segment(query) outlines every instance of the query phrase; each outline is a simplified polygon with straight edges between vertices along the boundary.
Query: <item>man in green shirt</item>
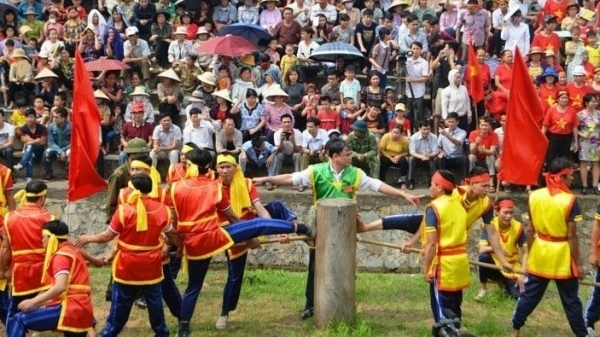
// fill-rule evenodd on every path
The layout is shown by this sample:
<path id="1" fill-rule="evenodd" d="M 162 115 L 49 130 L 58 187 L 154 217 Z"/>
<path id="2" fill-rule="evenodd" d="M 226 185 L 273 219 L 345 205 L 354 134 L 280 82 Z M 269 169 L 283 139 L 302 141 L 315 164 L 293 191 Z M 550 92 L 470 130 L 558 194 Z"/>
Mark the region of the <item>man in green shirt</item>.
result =
<path id="1" fill-rule="evenodd" d="M 379 177 L 380 164 L 378 154 L 377 140 L 374 134 L 369 131 L 367 124 L 364 120 L 356 120 L 352 126 L 353 132 L 349 134 L 347 140 L 352 152 L 352 165 L 357 166 L 361 168 L 368 169 L 370 177 Z"/>
<path id="2" fill-rule="evenodd" d="M 352 151 L 348 143 L 341 140 L 332 140 L 325 146 L 331 162 L 312 165 L 300 172 L 275 176 L 254 178 L 253 183 L 258 184 L 269 183 L 277 185 L 312 186 L 315 207 L 318 200 L 328 198 L 347 198 L 354 199 L 358 191 L 376 191 L 391 196 L 404 198 L 412 204 L 417 205 L 421 196 L 416 196 L 394 188 L 377 179 L 368 177 L 362 170 L 351 165 L 352 161 Z M 308 275 L 305 295 L 306 299 L 306 305 L 301 317 L 307 319 L 313 315 L 314 297 L 314 273 L 315 251 L 311 249 L 309 257 Z"/>

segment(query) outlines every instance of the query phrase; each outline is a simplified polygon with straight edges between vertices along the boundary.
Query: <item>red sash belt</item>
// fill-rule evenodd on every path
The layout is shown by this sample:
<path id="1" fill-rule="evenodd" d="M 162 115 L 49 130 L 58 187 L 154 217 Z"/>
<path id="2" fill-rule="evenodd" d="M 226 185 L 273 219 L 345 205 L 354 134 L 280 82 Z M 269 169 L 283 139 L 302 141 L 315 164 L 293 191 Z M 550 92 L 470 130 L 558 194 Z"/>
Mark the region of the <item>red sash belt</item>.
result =
<path id="1" fill-rule="evenodd" d="M 442 248 L 441 247 L 438 253 L 439 256 L 444 256 L 457 255 L 466 253 L 466 245 L 462 244 L 460 245 L 448 247 Z"/>
<path id="2" fill-rule="evenodd" d="M 568 237 L 557 237 L 549 235 L 542 233 L 537 233 L 537 237 L 545 241 L 554 242 L 564 242 L 568 241 Z"/>

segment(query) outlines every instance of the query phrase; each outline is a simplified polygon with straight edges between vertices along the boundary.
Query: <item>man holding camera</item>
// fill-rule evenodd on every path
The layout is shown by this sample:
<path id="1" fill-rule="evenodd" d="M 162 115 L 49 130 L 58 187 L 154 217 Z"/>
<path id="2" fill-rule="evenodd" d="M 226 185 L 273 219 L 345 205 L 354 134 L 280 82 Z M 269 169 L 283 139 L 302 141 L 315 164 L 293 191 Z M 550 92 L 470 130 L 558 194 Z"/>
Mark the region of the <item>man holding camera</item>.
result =
<path id="1" fill-rule="evenodd" d="M 297 129 L 293 129 L 293 121 L 291 115 L 283 115 L 281 118 L 281 128 L 274 133 L 274 144 L 277 149 L 277 158 L 275 170 L 275 175 L 280 174 L 283 162 L 286 158 L 292 158 L 294 166 L 294 172 L 299 172 L 300 168 L 302 149 L 301 150 L 302 138 L 302 133 Z"/>

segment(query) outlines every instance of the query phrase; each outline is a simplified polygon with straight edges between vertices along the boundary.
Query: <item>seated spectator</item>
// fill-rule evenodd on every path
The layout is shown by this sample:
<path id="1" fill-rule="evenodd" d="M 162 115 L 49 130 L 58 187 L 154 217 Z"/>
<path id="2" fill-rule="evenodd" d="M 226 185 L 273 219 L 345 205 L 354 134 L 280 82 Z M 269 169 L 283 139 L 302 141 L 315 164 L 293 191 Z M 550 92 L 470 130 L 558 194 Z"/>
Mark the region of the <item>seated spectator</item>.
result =
<path id="1" fill-rule="evenodd" d="M 200 116 L 202 113 L 200 109 L 192 108 L 189 113 L 191 125 L 186 126 L 183 132 L 183 143 L 194 143 L 198 148 L 208 150 L 214 159 L 216 157 L 215 152 L 215 148 L 213 140 L 213 137 L 215 133 L 215 129 L 212 123 Z"/>
<path id="2" fill-rule="evenodd" d="M 39 82 L 36 85 L 35 93 L 36 97 L 42 97 L 45 106 L 49 107 L 53 105 L 55 95 L 59 92 L 59 88 L 55 80 L 59 77 L 50 70 L 46 68 L 39 72 L 34 79 Z"/>
<path id="3" fill-rule="evenodd" d="M 219 5 L 214 7 L 213 16 L 212 18 L 215 24 L 216 31 L 218 31 L 222 28 L 229 25 L 237 20 L 237 11 L 236 7 L 227 0 L 220 0 Z"/>
<path id="4" fill-rule="evenodd" d="M 227 89 L 222 90 L 218 90 L 212 94 L 216 101 L 214 105 L 210 108 L 209 113 L 209 117 L 211 121 L 215 123 L 215 127 L 219 130 L 222 124 L 226 118 L 232 118 L 236 122 L 236 126 L 239 126 L 239 115 L 231 113 L 232 109 L 232 102 Z"/>
<path id="5" fill-rule="evenodd" d="M 267 136 L 267 140 L 273 139 L 273 136 L 276 131 L 279 130 L 282 124 L 281 119 L 282 116 L 287 115 L 291 116 L 292 120 L 292 128 L 295 122 L 291 108 L 286 103 L 289 97 L 283 90 L 279 88 L 275 88 L 269 92 L 267 98 L 271 103 L 266 105 L 265 108 L 266 125 L 268 131 Z"/>
<path id="6" fill-rule="evenodd" d="M 364 110 L 361 106 L 360 110 L 355 104 L 355 100 L 351 97 L 344 97 L 342 106 L 340 110 L 340 115 L 341 121 L 340 132 L 344 135 L 348 135 L 351 131 L 351 127 L 355 120 L 364 113 L 365 108 Z"/>
<path id="7" fill-rule="evenodd" d="M 153 150 L 149 153 L 152 160 L 152 166 L 156 167 L 159 159 L 168 159 L 171 165 L 176 165 L 179 161 L 179 154 L 182 137 L 181 129 L 177 125 L 173 125 L 170 116 L 166 115 L 159 115 L 159 122 L 160 124 L 155 127 L 152 135 L 153 145 Z"/>
<path id="8" fill-rule="evenodd" d="M 127 145 L 132 139 L 137 138 L 145 140 L 150 148 L 153 142 L 152 137 L 154 127 L 152 123 L 146 122 L 144 118 L 144 105 L 140 103 L 134 103 L 131 109 L 131 113 L 133 117 L 131 121 L 126 121 L 122 131 L 120 141 L 122 148 L 126 148 Z M 119 164 L 122 165 L 127 161 L 127 155 L 123 150 L 119 157 Z"/>
<path id="9" fill-rule="evenodd" d="M 221 130 L 217 132 L 216 137 L 215 145 L 217 154 L 228 154 L 233 156 L 237 159 L 241 152 L 242 151 L 243 139 L 242 133 L 237 129 L 235 128 L 235 124 L 233 118 L 226 118 L 223 123 Z"/>
<path id="10" fill-rule="evenodd" d="M 493 181 L 496 172 L 495 169 L 495 161 L 498 144 L 498 136 L 493 132 L 492 127 L 493 120 L 489 117 L 484 117 L 479 120 L 479 126 L 477 130 L 473 130 L 469 135 L 469 172 L 476 166 L 481 166 L 488 169 L 490 176 L 490 185 L 489 192 L 495 192 Z"/>
<path id="11" fill-rule="evenodd" d="M 43 7 L 42 3 L 35 0 L 28 0 L 26 1 L 21 1 L 17 7 L 18 11 L 18 20 L 21 22 L 25 20 L 28 14 L 27 12 L 32 10 L 34 18 L 39 19 L 37 20 L 42 20 L 43 16 Z"/>
<path id="12" fill-rule="evenodd" d="M 132 121 L 132 109 L 135 103 L 141 104 L 144 108 L 144 120 L 150 123 L 154 123 L 154 109 L 151 102 L 150 102 L 148 93 L 146 93 L 143 86 L 137 86 L 131 94 L 129 94 L 131 101 L 127 106 L 124 118 L 126 122 Z"/>
<path id="13" fill-rule="evenodd" d="M 124 105 L 118 104 L 113 107 L 112 111 L 109 109 L 101 110 L 101 113 L 103 113 L 103 119 L 101 123 L 102 133 L 102 148 L 105 155 L 109 153 L 113 144 L 113 140 L 120 136 L 122 132 L 125 122 L 123 117 L 124 109 Z M 106 118 L 107 113 L 110 117 Z"/>
<path id="14" fill-rule="evenodd" d="M 409 153 L 410 155 L 408 159 L 409 168 L 408 175 L 408 189 L 412 191 L 415 187 L 414 175 L 417 166 L 426 166 L 429 170 L 428 178 L 426 186 L 429 186 L 431 177 L 437 169 L 438 163 L 438 156 L 439 152 L 437 136 L 430 132 L 430 127 L 428 123 L 418 121 L 417 126 L 418 131 L 411 136 L 409 143 Z"/>
<path id="15" fill-rule="evenodd" d="M 77 9 L 73 6 L 70 6 L 67 11 L 68 19 L 63 26 L 65 27 L 64 42 L 65 46 L 72 56 L 76 52 L 77 46 L 80 40 L 80 36 L 86 27 L 86 22 L 79 17 Z"/>
<path id="16" fill-rule="evenodd" d="M 12 169 L 14 164 L 13 147 L 15 136 L 15 127 L 7 122 L 5 120 L 4 114 L 0 112 L 0 157 L 5 158 L 5 164 L 8 168 Z"/>
<path id="17" fill-rule="evenodd" d="M 115 106 L 120 104 L 123 100 L 123 93 L 124 89 L 121 85 L 120 81 L 117 81 L 117 77 L 120 73 L 117 71 L 110 71 L 105 74 L 104 79 L 102 83 L 99 88 L 110 100 L 110 106 Z M 160 83 L 158 86 L 160 87 Z"/>
<path id="18" fill-rule="evenodd" d="M 160 102 L 158 108 L 160 114 L 168 114 L 176 125 L 180 125 L 179 115 L 180 113 L 181 107 L 179 99 L 180 93 L 180 85 L 179 87 L 180 80 L 176 73 L 171 68 L 157 75 L 157 77 L 162 80 L 157 86 L 157 94 Z"/>
<path id="19" fill-rule="evenodd" d="M 29 97 L 35 90 L 35 85 L 32 83 L 33 79 L 33 70 L 31 65 L 29 62 L 29 57 L 26 56 L 24 50 L 20 48 L 15 48 L 12 55 L 15 61 L 10 65 L 9 78 L 9 97 L 10 105 L 14 104 L 16 95 L 19 91 L 23 94 L 25 102 L 29 102 Z"/>
<path id="20" fill-rule="evenodd" d="M 44 40 L 43 28 L 44 24 L 42 20 L 37 18 L 36 12 L 33 7 L 29 7 L 25 13 L 25 18 L 22 22 L 21 31 L 26 27 L 29 29 L 24 30 L 25 32 L 23 35 L 24 41 L 28 42 L 32 39 L 36 39 L 36 43 L 41 44 Z"/>
<path id="21" fill-rule="evenodd" d="M 126 71 L 129 72 L 140 72 L 146 85 L 149 86 L 150 80 L 149 66 L 148 59 L 151 53 L 147 41 L 144 40 L 138 37 L 138 28 L 134 27 L 129 27 L 126 29 L 127 41 L 123 43 L 124 56 L 123 62 L 132 68 Z"/>
<path id="22" fill-rule="evenodd" d="M 285 159 L 291 158 L 294 165 L 294 172 L 299 172 L 300 168 L 302 149 L 301 150 L 302 138 L 302 133 L 297 129 L 293 128 L 293 120 L 291 114 L 289 115 L 283 115 L 280 117 L 281 123 L 281 127 L 274 134 L 274 144 L 278 151 L 276 164 L 275 174 L 279 175 Z"/>
<path id="23" fill-rule="evenodd" d="M 48 133 L 46 127 L 36 122 L 36 112 L 32 109 L 28 109 L 25 114 L 26 118 L 26 124 L 18 130 L 18 134 L 24 146 L 22 153 L 21 161 L 17 165 L 13 166 L 15 170 L 20 171 L 24 169 L 27 183 L 33 179 L 33 161 L 37 158 L 41 159 L 47 142 Z"/>
<path id="24" fill-rule="evenodd" d="M 327 83 L 321 89 L 321 95 L 330 97 L 331 103 L 334 107 L 341 104 L 340 97 L 340 81 L 339 83 L 340 76 L 340 72 L 336 70 L 332 70 L 327 73 Z"/>
<path id="25" fill-rule="evenodd" d="M 241 122 L 240 130 L 242 133 L 244 142 L 245 142 L 261 134 L 263 129 L 266 124 L 266 112 L 263 106 L 258 101 L 258 93 L 253 89 L 248 89 L 245 94 L 245 101 L 241 100 L 235 104 L 232 110 L 233 114 L 240 113 L 240 124 Z"/>
<path id="26" fill-rule="evenodd" d="M 387 172 L 390 167 L 397 167 L 400 171 L 399 179 L 395 182 L 402 184 L 406 182 L 406 177 L 408 170 L 408 159 L 409 153 L 408 140 L 404 134 L 402 125 L 396 125 L 395 127 L 391 128 L 389 132 L 383 135 L 379 143 L 380 157 L 380 170 L 379 179 L 385 182 Z"/>
<path id="27" fill-rule="evenodd" d="M 39 96 L 35 96 L 34 101 L 33 108 L 36 113 L 37 122 L 47 127 L 49 124 L 51 120 L 49 109 L 46 105 L 43 99 L 43 97 Z"/>
<path id="28" fill-rule="evenodd" d="M 395 106 L 395 116 L 389 123 L 388 127 L 390 130 L 397 125 L 401 125 L 403 127 L 402 129 L 405 135 L 409 137 L 411 136 L 412 132 L 411 133 L 412 128 L 410 120 L 407 118 L 405 116 L 406 107 L 404 103 L 397 103 Z"/>
<path id="29" fill-rule="evenodd" d="M 249 166 L 266 169 L 269 176 L 274 176 L 277 164 L 277 158 L 278 148 L 265 141 L 264 137 L 255 137 L 251 140 L 246 142 L 242 145 L 242 151 L 239 158 L 239 165 L 246 176 L 246 168 Z M 273 185 L 269 183 L 266 183 L 267 190 L 273 190 Z"/>
<path id="30" fill-rule="evenodd" d="M 187 61 L 185 59 L 188 54 L 192 52 L 192 47 L 193 43 L 189 40 L 186 39 L 187 35 L 187 31 L 184 26 L 178 26 L 174 33 L 175 39 L 170 44 L 168 48 L 168 62 L 174 65 L 177 63 L 184 63 Z"/>
<path id="31" fill-rule="evenodd" d="M 142 38 L 147 39 L 151 36 L 151 27 L 156 13 L 156 9 L 155 5 L 148 0 L 139 0 L 139 2 L 134 5 L 134 14 L 132 18 L 132 22 L 138 30 Z"/>
<path id="32" fill-rule="evenodd" d="M 260 26 L 264 29 L 270 34 L 274 34 L 274 29 L 277 24 L 282 21 L 282 14 L 280 10 L 276 6 L 279 2 L 279 0 L 261 0 L 261 4 L 265 4 L 263 9 L 260 14 Z"/>
<path id="33" fill-rule="evenodd" d="M 167 68 L 171 65 L 168 59 L 168 52 L 170 44 L 172 41 L 173 27 L 169 21 L 171 17 L 170 14 L 162 9 L 158 9 L 154 18 L 154 22 L 151 27 L 151 35 L 148 42 L 152 44 L 155 54 L 153 61 L 157 63 L 160 68 Z"/>
<path id="34" fill-rule="evenodd" d="M 177 74 L 180 79 L 180 88 L 184 97 L 191 95 L 201 83 L 199 79 L 203 71 L 195 66 L 198 57 L 194 54 L 187 54 L 185 57 L 185 62 L 178 63 L 177 65 L 173 67 L 174 70 Z"/>
<path id="35" fill-rule="evenodd" d="M 338 112 L 332 108 L 331 103 L 331 98 L 328 96 L 321 96 L 319 100 L 319 110 L 317 114 L 316 118 L 321 121 L 322 128 L 326 131 L 333 129 L 340 129 L 341 123 L 341 119 Z"/>
<path id="36" fill-rule="evenodd" d="M 66 178 L 68 181 L 68 163 L 70 151 L 71 133 L 71 123 L 67 120 L 68 116 L 68 111 L 64 108 L 58 108 L 53 114 L 53 121 L 48 128 L 48 146 L 43 155 L 45 173 L 44 180 L 49 181 L 53 179 L 53 174 L 51 160 L 52 158 L 56 158 L 60 161 L 65 163 L 67 169 L 66 174 Z"/>
<path id="37" fill-rule="evenodd" d="M 467 157 L 464 150 L 464 144 L 467 137 L 467 132 L 457 126 L 460 118 L 456 112 L 449 112 L 445 120 L 446 128 L 440 126 L 438 136 L 438 141 L 440 153 L 439 155 L 440 163 L 440 169 L 448 170 L 454 172 L 458 172 L 457 181 L 461 181 L 467 174 Z"/>
<path id="38" fill-rule="evenodd" d="M 301 170 L 305 170 L 309 165 L 321 163 L 327 160 L 327 154 L 325 151 L 325 145 L 329 140 L 328 132 L 320 127 L 321 122 L 318 118 L 312 117 L 306 121 L 306 129 L 302 133 L 302 159 L 300 165 Z M 338 131 L 333 129 L 329 131 Z"/>
<path id="39" fill-rule="evenodd" d="M 182 22 L 178 25 L 174 25 L 177 27 L 181 26 L 185 28 L 187 32 L 186 40 L 193 41 L 198 30 L 198 25 L 195 23 L 191 12 L 187 11 L 185 11 L 180 17 Z"/>
<path id="40" fill-rule="evenodd" d="M 97 60 L 102 56 L 103 50 L 101 38 L 97 36 L 94 30 L 91 26 L 87 26 L 81 34 L 81 38 L 78 45 L 77 50 L 81 55 L 85 63 L 92 61 Z"/>
<path id="41" fill-rule="evenodd" d="M 378 155 L 377 141 L 375 136 L 371 133 L 367 127 L 367 123 L 363 120 L 356 120 L 352 126 L 353 132 L 350 133 L 347 140 L 348 144 L 352 150 L 352 165 L 356 166 L 368 172 L 368 176 L 373 177 L 379 177 L 379 173 L 380 165 Z"/>
<path id="42" fill-rule="evenodd" d="M 20 99 L 16 101 L 16 107 L 17 107 L 11 114 L 10 120 L 13 125 L 17 130 L 26 124 L 26 116 L 25 116 L 28 105 L 23 99 Z"/>
<path id="43" fill-rule="evenodd" d="M 198 67 L 207 72 L 212 73 L 212 65 L 215 64 L 218 56 L 215 54 L 203 53 L 199 53 L 197 63 Z M 203 26 L 198 28 L 196 35 L 197 38 L 193 44 L 193 50 L 197 51 L 203 43 L 204 44 L 209 39 L 210 35 L 208 30 Z"/>
<path id="44" fill-rule="evenodd" d="M 379 140 L 385 132 L 386 126 L 385 119 L 381 112 L 381 106 L 376 104 L 368 103 L 366 112 L 363 116 L 363 119 L 366 123 L 369 130 L 376 138 L 379 142 Z"/>
<path id="45" fill-rule="evenodd" d="M 244 0 L 243 5 L 238 8 L 237 19 L 238 23 L 253 24 L 258 25 L 259 21 L 259 11 L 254 0 Z"/>

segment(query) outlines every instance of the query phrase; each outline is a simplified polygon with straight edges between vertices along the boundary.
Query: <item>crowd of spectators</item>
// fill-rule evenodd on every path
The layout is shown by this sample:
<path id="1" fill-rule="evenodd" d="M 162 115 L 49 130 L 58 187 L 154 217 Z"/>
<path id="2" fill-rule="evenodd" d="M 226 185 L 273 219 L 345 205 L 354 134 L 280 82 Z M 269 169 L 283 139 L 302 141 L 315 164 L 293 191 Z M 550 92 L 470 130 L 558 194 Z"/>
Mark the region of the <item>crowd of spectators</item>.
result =
<path id="1" fill-rule="evenodd" d="M 127 160 L 121 149 L 133 138 L 143 138 L 152 149 L 153 166 L 160 160 L 178 163 L 182 144 L 191 143 L 210 150 L 213 155 L 226 152 L 236 155 L 244 171 L 253 165 L 271 175 L 279 174 L 285 164 L 296 172 L 311 164 L 327 160 L 325 143 L 333 137 L 345 137 L 352 148 L 352 162 L 372 176 L 413 189 L 438 168 L 453 169 L 461 178 L 473 166 L 485 166 L 490 172 L 493 191 L 503 142 L 507 103 L 510 95 L 514 52 L 517 47 L 524 55 L 530 78 L 538 89 L 545 116 L 538 124 L 550 141 L 547 162 L 558 156 L 578 156 L 585 194 L 588 190 L 588 170 L 592 171 L 592 190 L 600 195 L 599 133 L 600 53 L 597 36 L 600 26 L 595 1 L 570 2 L 563 0 L 434 1 L 430 0 L 289 0 L 286 4 L 276 0 L 179 1 L 176 5 L 166 0 L 100 0 L 93 9 L 77 0 L 67 7 L 61 0 L 18 0 L 16 11 L 8 9 L 0 20 L 0 74 L 5 116 L 0 117 L 0 153 L 8 166 L 25 171 L 26 180 L 33 178 L 32 164 L 37 159 L 45 161 L 45 180 L 53 180 L 52 159 L 68 163 L 71 127 L 69 120 L 73 86 L 73 56 L 79 52 L 86 63 L 105 58 L 116 59 L 129 66 L 127 70 L 89 73 L 101 116 L 102 154 L 118 153 L 121 164 Z M 256 52 L 235 58 L 199 52 L 200 47 L 234 22 L 261 26 L 273 38 L 259 41 Z M 321 44 L 336 41 L 353 45 L 365 56 L 363 60 L 347 59 L 340 55 L 334 63 L 318 62 L 310 56 Z M 474 45 L 485 92 L 484 101 L 473 103 L 465 87 L 468 45 Z M 20 158 L 14 158 L 14 151 L 21 151 Z"/>

